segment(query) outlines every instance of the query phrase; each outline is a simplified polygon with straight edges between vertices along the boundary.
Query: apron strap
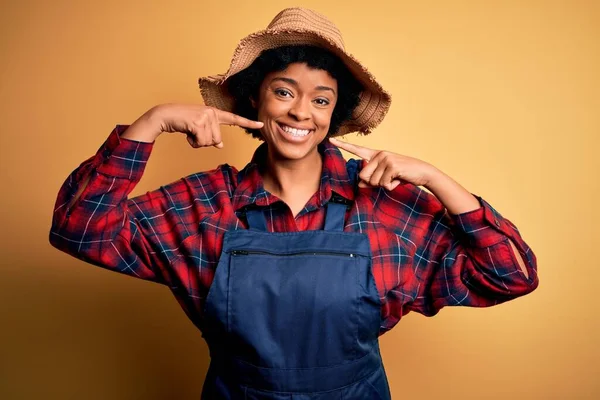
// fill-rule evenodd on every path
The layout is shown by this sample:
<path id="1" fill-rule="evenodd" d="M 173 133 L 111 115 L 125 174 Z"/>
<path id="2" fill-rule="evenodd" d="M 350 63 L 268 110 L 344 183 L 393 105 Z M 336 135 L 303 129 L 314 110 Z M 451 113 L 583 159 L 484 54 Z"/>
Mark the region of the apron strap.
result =
<path id="1" fill-rule="evenodd" d="M 267 232 L 267 224 L 264 212 L 260 210 L 255 209 L 251 209 L 246 211 L 246 216 L 249 228 L 252 229 Z"/>
<path id="2" fill-rule="evenodd" d="M 344 227 L 346 211 L 349 205 L 346 199 L 335 196 L 326 205 L 326 215 L 324 229 L 326 231 L 343 231 Z M 249 228 L 250 229 L 268 232 L 265 212 L 257 209 L 248 209 L 246 212 L 246 216 Z"/>
<path id="3" fill-rule="evenodd" d="M 346 205 L 337 203 L 330 202 L 326 204 L 326 208 L 327 206 L 325 223 L 324 230 L 327 231 L 343 231 L 344 227 L 345 218 L 347 207 Z"/>

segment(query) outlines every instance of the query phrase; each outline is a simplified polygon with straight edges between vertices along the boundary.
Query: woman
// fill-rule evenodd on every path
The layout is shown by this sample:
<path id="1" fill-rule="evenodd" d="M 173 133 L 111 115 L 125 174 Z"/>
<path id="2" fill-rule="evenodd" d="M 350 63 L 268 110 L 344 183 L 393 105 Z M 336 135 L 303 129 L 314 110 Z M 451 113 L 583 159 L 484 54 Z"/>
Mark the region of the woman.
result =
<path id="1" fill-rule="evenodd" d="M 342 142 L 332 137 L 355 131 L 370 133 L 384 117 L 392 100 L 365 68 L 345 51 L 339 30 L 323 16 L 307 9 L 290 8 L 277 15 L 267 29 L 241 40 L 227 74 L 199 79 L 206 106 L 167 104 L 154 107 L 129 126 L 117 126 L 96 155 L 83 163 L 68 177 L 59 194 L 49 241 L 56 247 L 95 265 L 140 278 L 168 285 L 191 320 L 199 327 L 210 348 L 211 362 L 203 390 L 203 399 L 273 399 L 292 398 L 329 399 L 390 399 L 390 395 L 377 340 L 411 310 L 430 316 L 446 305 L 491 306 L 523 295 L 537 288 L 536 259 L 513 225 L 479 197 L 474 196 L 430 163 L 387 151 L 378 151 Z M 193 147 L 223 146 L 219 124 L 237 124 L 262 141 L 251 162 L 240 171 L 226 164 L 208 172 L 196 173 L 141 197 L 126 198 L 142 175 L 155 139 L 163 132 L 183 132 Z M 362 160 L 344 160 L 337 146 L 359 156 Z"/>

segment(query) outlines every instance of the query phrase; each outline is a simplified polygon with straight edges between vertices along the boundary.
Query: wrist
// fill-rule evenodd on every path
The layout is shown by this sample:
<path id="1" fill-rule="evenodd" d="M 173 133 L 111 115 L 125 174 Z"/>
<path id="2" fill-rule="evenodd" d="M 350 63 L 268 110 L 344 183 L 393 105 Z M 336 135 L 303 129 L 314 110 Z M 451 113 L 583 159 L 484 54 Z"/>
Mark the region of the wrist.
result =
<path id="1" fill-rule="evenodd" d="M 480 203 L 474 196 L 451 177 L 440 170 L 436 169 L 432 173 L 428 182 L 425 186 L 444 206 L 450 214 L 455 215 L 462 214 L 480 208 Z"/>
<path id="2" fill-rule="evenodd" d="M 151 143 L 155 141 L 162 132 L 162 122 L 159 109 L 157 107 L 153 107 L 140 117 L 132 124 L 127 129 L 121 136 L 123 138 L 135 141 Z"/>
<path id="3" fill-rule="evenodd" d="M 444 178 L 445 174 L 434 166 L 430 164 L 426 176 L 426 185 L 422 185 L 429 190 L 438 182 Z"/>

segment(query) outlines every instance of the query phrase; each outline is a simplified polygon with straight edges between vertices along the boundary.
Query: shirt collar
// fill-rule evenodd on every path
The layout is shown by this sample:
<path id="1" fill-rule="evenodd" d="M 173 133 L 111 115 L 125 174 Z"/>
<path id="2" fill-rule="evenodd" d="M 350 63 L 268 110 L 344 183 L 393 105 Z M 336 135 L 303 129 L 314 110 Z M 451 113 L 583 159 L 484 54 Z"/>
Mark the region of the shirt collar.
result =
<path id="1" fill-rule="evenodd" d="M 261 167 L 266 159 L 267 151 L 267 143 L 262 143 L 256 150 L 250 162 L 238 174 L 237 180 L 238 184 L 233 194 L 233 206 L 235 211 L 250 205 L 266 206 L 282 200 L 264 189 L 264 183 L 260 171 Z M 354 201 L 354 190 L 346 169 L 346 161 L 337 147 L 326 140 L 317 146 L 323 160 L 323 165 L 318 196 L 319 207 L 324 205 L 332 198 L 332 191 L 350 201 Z"/>

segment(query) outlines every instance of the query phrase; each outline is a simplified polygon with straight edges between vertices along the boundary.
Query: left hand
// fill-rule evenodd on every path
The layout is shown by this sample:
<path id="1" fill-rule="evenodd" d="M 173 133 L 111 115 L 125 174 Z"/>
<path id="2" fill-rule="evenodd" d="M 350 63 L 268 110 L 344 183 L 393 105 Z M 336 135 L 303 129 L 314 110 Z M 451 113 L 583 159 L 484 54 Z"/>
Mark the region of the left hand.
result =
<path id="1" fill-rule="evenodd" d="M 368 163 L 359 173 L 360 182 L 358 187 L 384 187 L 387 191 L 392 191 L 399 185 L 406 182 L 416 185 L 426 186 L 437 169 L 432 165 L 418 159 L 386 151 L 369 149 L 365 147 L 341 141 L 334 138 L 329 138 L 330 142 L 340 148 L 360 157 Z"/>

